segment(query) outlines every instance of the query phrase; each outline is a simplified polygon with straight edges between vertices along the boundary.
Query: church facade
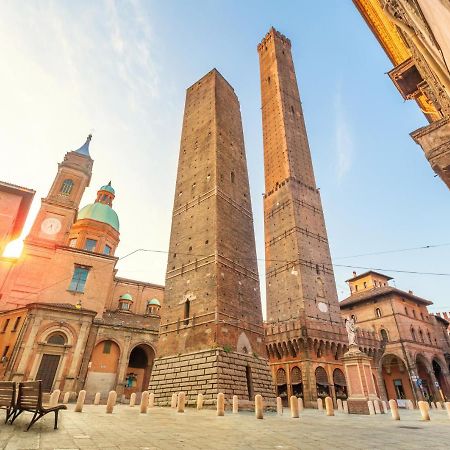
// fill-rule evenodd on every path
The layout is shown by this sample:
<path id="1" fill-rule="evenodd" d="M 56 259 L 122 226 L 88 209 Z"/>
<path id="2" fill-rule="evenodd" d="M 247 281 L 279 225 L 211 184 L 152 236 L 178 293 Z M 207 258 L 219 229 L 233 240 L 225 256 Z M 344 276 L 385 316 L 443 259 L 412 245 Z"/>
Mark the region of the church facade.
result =
<path id="1" fill-rule="evenodd" d="M 118 259 L 115 255 L 120 236 L 118 214 L 112 209 L 115 192 L 110 182 L 101 187 L 94 202 L 79 209 L 81 198 L 90 181 L 93 164 L 89 151 L 90 135 L 85 144 L 77 150 L 66 153 L 47 196 L 42 200 L 41 207 L 25 241 L 23 252 L 19 258 L 1 258 L 0 337 L 1 360 L 0 373 L 1 378 L 15 380 L 42 379 L 45 392 L 54 389 L 73 392 L 84 388 L 90 393 L 101 392 L 105 394 L 112 388 L 125 395 L 144 390 L 148 385 L 157 345 L 159 321 L 159 309 L 163 298 L 164 288 L 158 285 L 118 277 L 116 266 Z"/>

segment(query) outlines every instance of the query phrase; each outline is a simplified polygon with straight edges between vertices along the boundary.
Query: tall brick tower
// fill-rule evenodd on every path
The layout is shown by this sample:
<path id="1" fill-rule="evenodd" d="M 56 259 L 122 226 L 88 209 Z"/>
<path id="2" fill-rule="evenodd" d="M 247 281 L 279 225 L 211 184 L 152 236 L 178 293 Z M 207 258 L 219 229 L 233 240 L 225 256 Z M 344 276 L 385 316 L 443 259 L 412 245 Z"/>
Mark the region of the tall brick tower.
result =
<path id="1" fill-rule="evenodd" d="M 251 203 L 239 103 L 233 87 L 214 69 L 187 90 L 173 213 L 164 302 L 162 306 L 158 357 L 153 370 L 150 385 L 160 404 L 168 403 L 173 392 L 186 391 L 190 402 L 194 402 L 197 393 L 204 393 L 206 404 L 212 404 L 217 393 L 222 391 L 229 400 L 235 393 L 242 400 L 252 400 L 255 394 L 261 393 L 266 399 L 274 397 L 265 349 Z"/>
<path id="2" fill-rule="evenodd" d="M 319 191 L 316 186 L 310 151 L 291 51 L 291 42 L 272 27 L 258 47 L 260 61 L 265 177 L 264 212 L 265 222 L 266 285 L 267 309 L 266 342 L 272 374 L 277 393 L 286 403 L 290 395 L 303 396 L 306 406 L 316 405 L 316 398 L 328 396 L 345 398 L 346 385 L 341 358 L 348 341 L 340 313 L 327 235 Z"/>
<path id="3" fill-rule="evenodd" d="M 264 207 L 265 229 L 267 301 L 267 322 L 288 320 L 301 317 L 341 324 L 341 319 L 329 247 L 319 191 L 316 186 L 310 151 L 291 52 L 290 40 L 272 28 L 258 47 L 260 66 L 264 144 L 265 186 Z"/>

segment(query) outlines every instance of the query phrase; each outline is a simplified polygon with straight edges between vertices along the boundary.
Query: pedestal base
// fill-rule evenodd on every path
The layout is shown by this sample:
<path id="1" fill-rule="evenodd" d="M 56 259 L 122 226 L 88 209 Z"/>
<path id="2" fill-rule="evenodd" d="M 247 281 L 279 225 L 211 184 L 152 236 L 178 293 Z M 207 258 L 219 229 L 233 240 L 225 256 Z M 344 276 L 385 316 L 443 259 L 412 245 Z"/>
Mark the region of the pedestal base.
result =
<path id="1" fill-rule="evenodd" d="M 155 394 L 155 405 L 164 406 L 170 405 L 172 393 L 185 392 L 186 396 L 186 405 L 192 406 L 196 404 L 198 393 L 204 394 L 204 406 L 212 406 L 216 404 L 216 399 L 219 392 L 224 393 L 226 404 L 231 404 L 233 394 L 239 397 L 240 408 L 245 406 L 253 408 L 255 395 L 262 394 L 265 406 L 274 406 L 276 397 L 273 389 L 272 380 L 267 360 L 250 355 L 231 352 L 226 352 L 221 349 L 213 349 L 186 354 L 156 359 L 150 381 L 149 390 Z"/>

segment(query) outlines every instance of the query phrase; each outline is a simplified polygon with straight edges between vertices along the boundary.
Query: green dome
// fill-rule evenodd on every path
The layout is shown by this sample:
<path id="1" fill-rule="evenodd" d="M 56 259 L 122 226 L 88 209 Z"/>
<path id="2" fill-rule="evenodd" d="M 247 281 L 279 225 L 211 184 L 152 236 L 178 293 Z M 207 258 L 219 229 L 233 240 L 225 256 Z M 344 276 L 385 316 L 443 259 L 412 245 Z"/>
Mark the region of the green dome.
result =
<path id="1" fill-rule="evenodd" d="M 111 182 L 110 182 L 106 185 L 102 186 L 99 190 L 101 191 L 101 190 L 109 192 L 114 195 L 115 195 L 115 191 L 111 185 Z"/>
<path id="2" fill-rule="evenodd" d="M 122 300 L 126 300 L 133 301 L 133 300 L 132 296 L 128 293 L 121 295 L 120 298 Z"/>
<path id="3" fill-rule="evenodd" d="M 154 305 L 161 306 L 159 300 L 158 301 L 155 297 L 154 299 L 148 300 L 147 303 L 149 305 Z"/>
<path id="4" fill-rule="evenodd" d="M 79 210 L 77 220 L 86 219 L 91 219 L 100 222 L 106 223 L 110 225 L 119 232 L 119 221 L 117 213 L 108 205 L 101 203 L 94 203 L 85 206 Z"/>

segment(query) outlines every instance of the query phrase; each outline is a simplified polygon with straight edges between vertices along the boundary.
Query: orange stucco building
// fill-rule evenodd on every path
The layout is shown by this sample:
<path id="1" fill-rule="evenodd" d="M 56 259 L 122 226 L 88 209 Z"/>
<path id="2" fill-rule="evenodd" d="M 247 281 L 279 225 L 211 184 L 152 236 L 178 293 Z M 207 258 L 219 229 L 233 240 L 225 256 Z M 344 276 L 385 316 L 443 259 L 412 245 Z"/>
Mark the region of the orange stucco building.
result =
<path id="1" fill-rule="evenodd" d="M 408 399 L 414 401 L 423 400 L 442 401 L 450 396 L 449 366 L 450 360 L 448 351 L 450 342 L 446 330 L 448 323 L 443 319 L 430 314 L 427 308 L 433 302 L 414 295 L 412 291 L 406 292 L 389 285 L 391 277 L 372 271 L 351 277 L 348 281 L 351 295 L 339 303 L 343 316 L 352 316 L 359 328 L 371 330 L 384 344 L 384 352 L 378 368 L 385 394 L 390 399 L 397 399 L 401 402 Z"/>
<path id="2" fill-rule="evenodd" d="M 41 207 L 30 231 L 24 242 L 24 249 L 19 258 L 0 258 L 0 377 L 13 380 L 42 379 L 45 392 L 54 389 L 73 392 L 83 388 L 90 394 L 97 392 L 107 393 L 112 388 L 125 395 L 144 390 L 148 385 L 156 350 L 159 322 L 159 309 L 163 300 L 163 286 L 118 277 L 116 266 L 118 259 L 115 255 L 120 238 L 118 214 L 112 209 L 115 192 L 110 182 L 101 187 L 94 202 L 79 209 L 80 202 L 91 177 L 93 162 L 89 152 L 90 135 L 85 144 L 77 150 L 68 152 L 58 167 L 58 172 L 47 196 L 42 199 Z"/>

